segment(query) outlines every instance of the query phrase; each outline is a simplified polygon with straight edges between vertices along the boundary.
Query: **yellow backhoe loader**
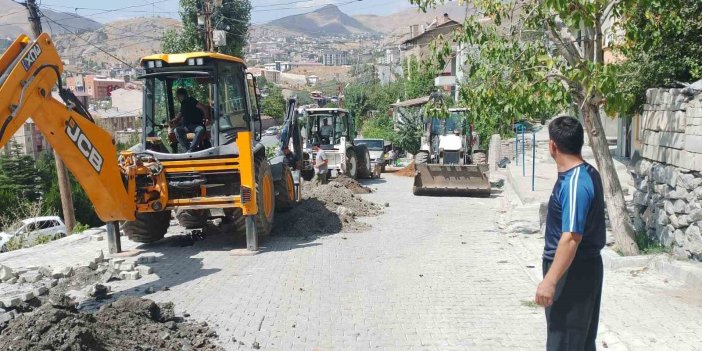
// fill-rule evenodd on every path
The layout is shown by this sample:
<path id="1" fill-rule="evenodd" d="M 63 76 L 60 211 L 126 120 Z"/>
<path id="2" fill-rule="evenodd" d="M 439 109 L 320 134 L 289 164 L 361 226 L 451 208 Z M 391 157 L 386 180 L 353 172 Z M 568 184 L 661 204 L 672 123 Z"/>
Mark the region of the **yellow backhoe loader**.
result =
<path id="1" fill-rule="evenodd" d="M 291 170 L 280 162 L 271 165 L 266 157 L 264 146 L 259 143 L 261 126 L 255 79 L 247 74 L 244 62 L 238 58 L 217 53 L 205 52 L 151 55 L 140 60 L 144 71 L 143 107 L 140 143 L 129 150 L 118 153 L 111 135 L 97 125 L 85 107 L 81 105 L 72 93 L 61 86 L 62 63 L 50 36 L 44 32 L 34 41 L 23 35 L 13 42 L 0 59 L 0 147 L 6 144 L 18 128 L 30 117 L 85 190 L 100 218 L 108 224 L 108 239 L 116 240 L 116 249 L 111 244 L 111 251 L 119 251 L 119 222 L 123 223 L 124 232 L 134 241 L 147 243 L 163 239 L 174 210 L 177 218 L 186 228 L 197 228 L 213 215 L 234 223 L 235 229 L 246 230 L 247 249 L 257 250 L 259 241 L 270 233 L 276 208 L 293 206 L 295 195 Z M 168 136 L 179 113 L 177 101 L 183 88 L 199 103 L 211 118 L 202 123 L 206 131 L 200 142 L 193 142 L 193 134 L 180 129 L 180 142 Z M 53 97 L 52 90 L 57 91 L 63 103 Z"/>

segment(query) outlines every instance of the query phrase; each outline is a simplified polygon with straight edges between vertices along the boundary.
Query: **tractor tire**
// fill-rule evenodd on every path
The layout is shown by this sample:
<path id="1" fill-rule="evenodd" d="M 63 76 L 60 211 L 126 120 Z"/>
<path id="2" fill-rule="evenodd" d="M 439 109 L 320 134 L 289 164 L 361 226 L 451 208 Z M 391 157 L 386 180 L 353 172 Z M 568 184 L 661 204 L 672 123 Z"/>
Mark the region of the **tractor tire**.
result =
<path id="1" fill-rule="evenodd" d="M 415 156 L 414 158 L 415 164 L 425 164 L 427 163 L 429 158 L 429 154 L 427 152 L 423 151 L 419 151 Z"/>
<path id="2" fill-rule="evenodd" d="M 483 151 L 474 151 L 472 159 L 474 165 L 475 164 L 486 164 L 487 162 L 487 154 Z"/>
<path id="3" fill-rule="evenodd" d="M 273 226 L 276 205 L 275 196 L 275 188 L 269 163 L 265 158 L 256 158 L 255 163 L 256 193 L 256 202 L 258 207 L 258 211 L 255 217 L 256 227 L 259 243 L 269 236 Z"/>
<path id="4" fill-rule="evenodd" d="M 152 243 L 163 239 L 170 224 L 171 215 L 171 211 L 160 211 L 162 212 L 142 213 L 137 213 L 134 221 L 126 221 L 121 225 L 124 232 L 132 241 L 140 243 Z"/>
<path id="5" fill-rule="evenodd" d="M 209 210 L 194 210 L 176 209 L 175 216 L 181 226 L 182 226 L 186 229 L 197 229 L 202 228 L 206 226 L 209 215 Z"/>
<path id="6" fill-rule="evenodd" d="M 226 230 L 232 234 L 246 234 L 246 221 L 242 211 L 240 208 L 225 209 L 225 216 L 222 221 L 222 224 L 227 226 L 232 229 Z"/>
<path id="7" fill-rule="evenodd" d="M 304 180 L 309 182 L 310 181 L 314 178 L 314 170 L 305 170 L 301 171 L 301 176 Z"/>
<path id="8" fill-rule="evenodd" d="M 357 156 L 357 172 L 358 178 L 368 179 L 372 178 L 372 174 L 370 154 L 366 145 L 360 145 L 355 147 L 355 152 Z"/>
<path id="9" fill-rule="evenodd" d="M 358 175 L 358 162 L 356 153 L 354 149 L 352 147 L 346 151 L 346 176 L 353 179 L 357 179 Z"/>
<path id="10" fill-rule="evenodd" d="M 280 212 L 286 211 L 290 209 L 294 206 L 295 202 L 295 190 L 293 178 L 291 170 L 287 166 L 283 166 L 283 168 L 281 180 L 275 182 L 274 186 L 275 186 L 276 199 L 275 204 L 276 210 Z"/>

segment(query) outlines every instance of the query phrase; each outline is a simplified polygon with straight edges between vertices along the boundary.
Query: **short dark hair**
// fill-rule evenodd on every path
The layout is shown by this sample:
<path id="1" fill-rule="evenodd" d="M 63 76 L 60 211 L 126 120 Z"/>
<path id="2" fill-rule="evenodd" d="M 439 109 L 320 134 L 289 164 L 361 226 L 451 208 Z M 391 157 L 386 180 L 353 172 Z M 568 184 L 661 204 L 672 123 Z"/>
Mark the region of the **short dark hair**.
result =
<path id="1" fill-rule="evenodd" d="M 584 131 L 580 122 L 575 118 L 571 116 L 561 116 L 553 120 L 549 125 L 549 138 L 554 141 L 559 151 L 572 155 L 580 155 L 581 153 L 584 142 Z"/>
<path id="2" fill-rule="evenodd" d="M 176 91 L 176 96 L 188 96 L 188 91 L 184 88 L 178 88 Z"/>
<path id="3" fill-rule="evenodd" d="M 312 146 L 317 146 L 317 147 L 321 146 L 321 143 L 317 141 L 313 142 Z"/>

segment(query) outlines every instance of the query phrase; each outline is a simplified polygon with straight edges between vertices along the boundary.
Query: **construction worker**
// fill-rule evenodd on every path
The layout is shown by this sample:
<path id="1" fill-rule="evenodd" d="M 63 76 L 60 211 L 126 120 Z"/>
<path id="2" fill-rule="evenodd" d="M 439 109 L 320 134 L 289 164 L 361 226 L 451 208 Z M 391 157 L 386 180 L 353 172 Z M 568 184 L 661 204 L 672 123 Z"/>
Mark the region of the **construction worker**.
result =
<path id="1" fill-rule="evenodd" d="M 184 88 L 179 88 L 176 92 L 176 98 L 180 103 L 180 111 L 174 119 L 170 123 L 171 127 L 175 127 L 175 133 L 177 138 L 178 144 L 182 146 L 187 152 L 193 152 L 199 146 L 203 139 L 206 131 L 205 125 L 210 118 L 210 109 L 188 94 L 188 91 Z M 191 143 L 187 142 L 187 133 L 194 133 L 195 135 Z"/>
<path id="2" fill-rule="evenodd" d="M 285 145 L 287 146 L 283 146 L 282 150 L 284 158 L 283 163 L 287 166 L 292 170 L 297 170 L 297 163 L 298 159 L 296 155 L 290 150 L 289 146 Z"/>
<path id="3" fill-rule="evenodd" d="M 319 185 L 320 184 L 327 184 L 328 160 L 325 152 L 320 146 L 322 145 L 318 142 L 314 142 L 313 147 L 313 151 L 317 153 L 313 163 L 315 171 L 315 183 Z"/>

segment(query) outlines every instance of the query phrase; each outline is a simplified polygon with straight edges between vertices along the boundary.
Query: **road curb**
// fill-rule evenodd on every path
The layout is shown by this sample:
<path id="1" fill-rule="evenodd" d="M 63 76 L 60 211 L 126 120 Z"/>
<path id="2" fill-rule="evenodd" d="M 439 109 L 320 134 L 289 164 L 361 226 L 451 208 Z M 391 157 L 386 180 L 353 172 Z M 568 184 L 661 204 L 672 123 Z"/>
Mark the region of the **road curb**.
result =
<path id="1" fill-rule="evenodd" d="M 647 268 L 662 275 L 674 280 L 679 281 L 693 288 L 702 288 L 702 265 L 694 262 L 679 260 L 669 255 L 662 254 L 656 255 L 621 256 L 610 248 L 605 248 L 602 252 L 603 262 L 606 268 L 614 270 L 628 268 Z"/>

